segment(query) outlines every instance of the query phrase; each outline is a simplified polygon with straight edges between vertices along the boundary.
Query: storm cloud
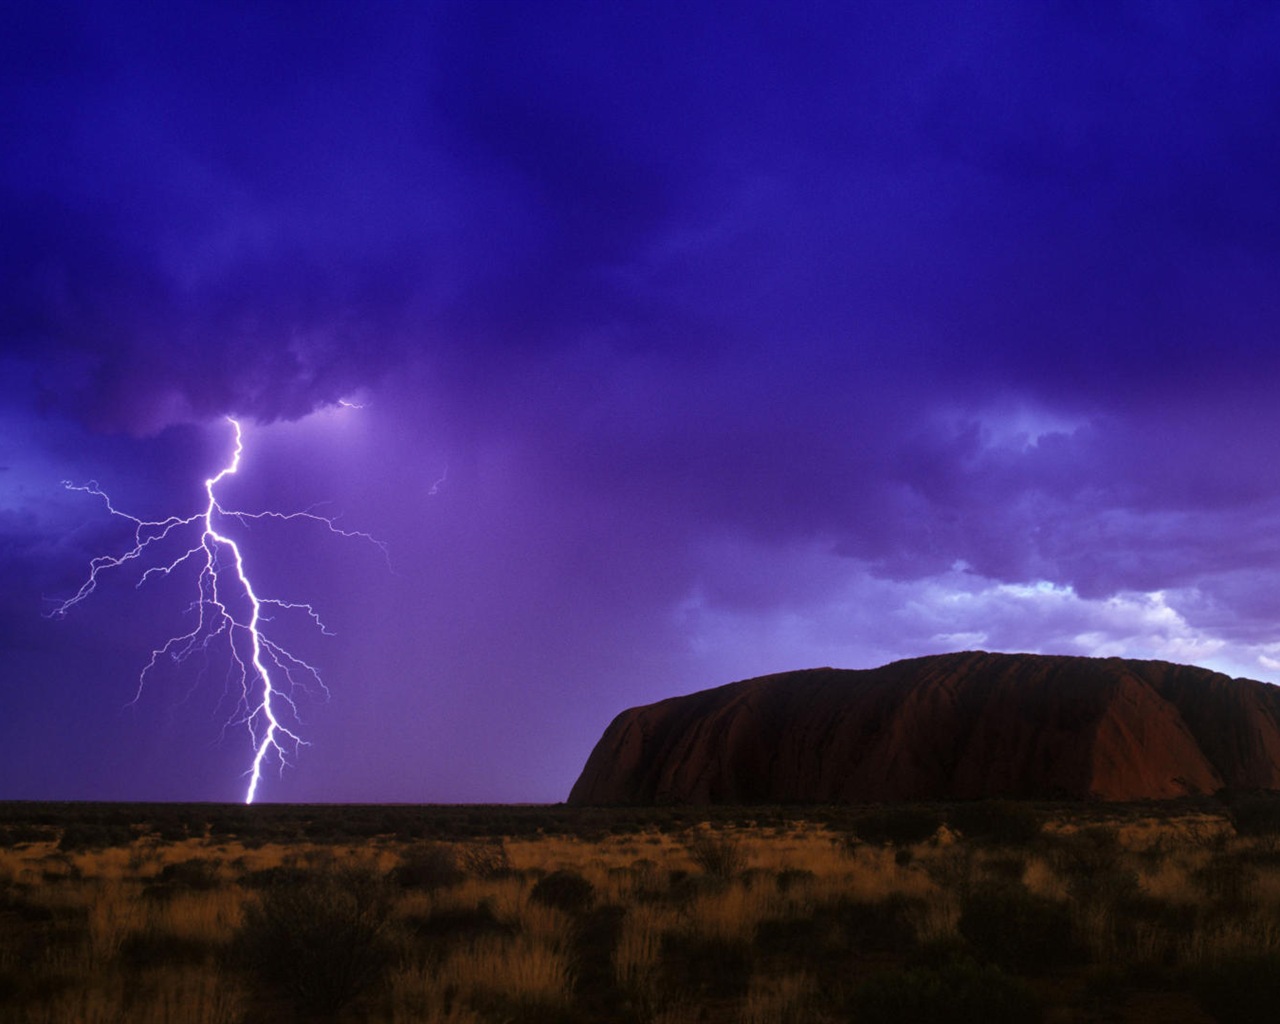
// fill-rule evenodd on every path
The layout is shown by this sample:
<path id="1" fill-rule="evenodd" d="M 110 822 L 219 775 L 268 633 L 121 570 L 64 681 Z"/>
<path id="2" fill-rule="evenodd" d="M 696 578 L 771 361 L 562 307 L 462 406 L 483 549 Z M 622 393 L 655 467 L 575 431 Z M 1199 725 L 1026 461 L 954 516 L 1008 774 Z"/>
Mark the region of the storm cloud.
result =
<path id="1" fill-rule="evenodd" d="M 140 515 L 187 509 L 225 453 L 227 414 L 249 424 L 243 506 L 324 507 L 389 541 L 394 569 L 306 540 L 272 540 L 279 587 L 314 587 L 340 635 L 319 651 L 334 695 L 308 712 L 316 743 L 276 785 L 279 799 L 560 799 L 602 725 L 621 707 L 737 677 L 837 660 L 849 668 L 956 646 L 1165 657 L 1276 679 L 1280 502 L 1280 287 L 1279 16 L 1271 5 L 813 4 L 615 4 L 147 5 L 134 3 L 18 5 L 0 15 L 0 96 L 8 145 L 0 162 L 0 562 L 9 591 L 0 607 L 4 796 L 225 796 L 233 739 L 220 739 L 216 697 L 179 711 L 187 680 L 118 712 L 157 637 L 142 613 L 114 633 L 90 604 L 60 623 L 40 616 L 77 581 L 111 531 L 59 481 L 97 479 Z M 193 733 L 215 744 L 174 782 L 156 776 Z M 171 598 L 121 581 L 120 597 L 161 618 Z M 33 679 L 51 681 L 71 722 L 34 695 Z M 31 766 L 34 749 L 56 752 L 57 772 Z"/>

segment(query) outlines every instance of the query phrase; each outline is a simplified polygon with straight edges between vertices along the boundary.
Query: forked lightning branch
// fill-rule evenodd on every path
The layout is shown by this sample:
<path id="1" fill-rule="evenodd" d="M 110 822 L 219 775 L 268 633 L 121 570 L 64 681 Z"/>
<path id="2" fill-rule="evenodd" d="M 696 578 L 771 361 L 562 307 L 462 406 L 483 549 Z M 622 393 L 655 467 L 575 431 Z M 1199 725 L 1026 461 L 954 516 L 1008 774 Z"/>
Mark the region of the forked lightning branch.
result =
<path id="1" fill-rule="evenodd" d="M 83 486 L 64 481 L 66 488 L 100 497 L 111 515 L 128 521 L 133 526 L 133 544 L 119 555 L 101 555 L 91 560 L 89 573 L 79 590 L 49 613 L 59 619 L 93 594 L 102 575 L 115 570 L 140 570 L 138 588 L 155 576 L 169 576 L 181 570 L 195 572 L 196 598 L 189 612 L 196 618 L 190 631 L 171 637 L 154 650 L 140 674 L 135 700 L 140 696 L 149 676 L 162 662 L 182 663 L 195 654 L 206 655 L 220 645 L 227 653 L 237 702 L 229 723 L 245 727 L 253 747 L 244 802 L 253 803 L 265 768 L 274 765 L 281 771 L 307 742 L 298 734 L 294 692 L 311 685 L 328 694 L 317 668 L 278 644 L 265 631 L 271 617 L 263 609 L 288 610 L 306 615 L 319 632 L 329 632 L 310 603 L 287 601 L 259 594 L 253 585 L 240 543 L 227 532 L 230 524 L 269 520 L 309 523 L 344 538 L 361 540 L 374 544 L 386 554 L 385 545 L 366 533 L 340 529 L 331 518 L 311 512 L 247 512 L 225 508 L 218 498 L 218 485 L 238 471 L 244 447 L 243 431 L 237 419 L 227 418 L 234 431 L 234 449 L 228 464 L 205 482 L 205 507 L 189 516 L 146 521 L 118 509 L 95 481 Z M 177 541 L 177 554 L 167 560 L 162 553 Z"/>

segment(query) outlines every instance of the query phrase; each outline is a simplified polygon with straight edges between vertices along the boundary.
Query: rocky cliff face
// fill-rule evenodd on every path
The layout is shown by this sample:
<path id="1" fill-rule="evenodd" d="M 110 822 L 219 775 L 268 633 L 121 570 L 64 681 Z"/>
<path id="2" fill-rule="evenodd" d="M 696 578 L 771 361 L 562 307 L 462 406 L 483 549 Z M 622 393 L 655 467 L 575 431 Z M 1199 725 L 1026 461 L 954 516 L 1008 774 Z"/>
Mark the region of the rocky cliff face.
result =
<path id="1" fill-rule="evenodd" d="M 1009 797 L 1138 800 L 1211 793 L 1225 787 L 1280 790 L 1280 688 L 1187 666 L 1148 661 L 968 652 L 906 660 L 871 670 L 814 669 L 751 679 L 625 711 L 614 720 L 597 744 L 570 795 L 570 804 L 842 802 Z"/>

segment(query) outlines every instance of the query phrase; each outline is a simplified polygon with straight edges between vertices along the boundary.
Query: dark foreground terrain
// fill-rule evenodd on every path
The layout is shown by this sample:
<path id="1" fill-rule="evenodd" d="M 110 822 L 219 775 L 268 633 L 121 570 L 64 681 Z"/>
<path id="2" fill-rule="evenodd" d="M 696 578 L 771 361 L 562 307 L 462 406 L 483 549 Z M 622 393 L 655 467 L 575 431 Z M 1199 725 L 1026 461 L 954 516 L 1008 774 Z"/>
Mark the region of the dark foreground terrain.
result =
<path id="1" fill-rule="evenodd" d="M 487 1022 L 654 1024 L 852 1022 L 1272 1021 L 1280 998 L 1280 800 L 1247 795 L 1236 799 L 1117 805 L 987 802 L 849 807 L 649 808 L 0 804 L 0 1021 L 255 1024 L 268 1021 Z"/>

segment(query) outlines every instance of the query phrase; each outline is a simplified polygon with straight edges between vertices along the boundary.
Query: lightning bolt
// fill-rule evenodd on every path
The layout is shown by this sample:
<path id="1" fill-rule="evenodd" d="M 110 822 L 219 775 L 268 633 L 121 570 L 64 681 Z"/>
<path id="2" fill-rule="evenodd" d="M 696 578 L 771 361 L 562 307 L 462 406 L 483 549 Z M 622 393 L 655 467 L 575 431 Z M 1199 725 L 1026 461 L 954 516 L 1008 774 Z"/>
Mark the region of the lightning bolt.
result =
<path id="1" fill-rule="evenodd" d="M 308 616 L 319 632 L 332 635 L 312 605 L 259 596 L 250 580 L 240 544 L 225 531 L 227 522 L 249 523 L 264 520 L 311 522 L 342 538 L 363 540 L 377 546 L 387 558 L 386 545 L 367 533 L 340 529 L 332 518 L 307 511 L 284 513 L 274 511 L 252 512 L 224 508 L 217 496 L 218 485 L 238 472 L 245 444 L 240 422 L 226 417 L 234 432 L 234 450 L 226 466 L 205 481 L 206 506 L 191 516 L 146 521 L 117 509 L 95 480 L 81 486 L 64 480 L 65 488 L 101 498 L 110 514 L 133 524 L 133 545 L 120 555 L 101 555 L 91 560 L 89 574 L 76 593 L 48 613 L 58 619 L 94 593 L 102 574 L 136 563 L 147 566 L 138 578 L 137 588 L 155 576 L 166 577 L 187 565 L 196 567 L 196 598 L 191 607 L 197 619 L 192 629 L 155 648 L 140 674 L 133 702 L 140 698 L 150 673 L 165 659 L 180 663 L 197 651 L 206 653 L 219 643 L 225 643 L 240 696 L 228 724 L 246 727 L 253 751 L 244 803 L 254 802 L 265 766 L 274 761 L 282 772 L 306 741 L 281 719 L 285 712 L 291 722 L 299 719 L 293 693 L 312 685 L 329 694 L 317 668 L 284 648 L 264 633 L 264 608 L 298 611 Z M 157 557 L 167 541 L 194 533 L 187 548 L 168 561 Z"/>

